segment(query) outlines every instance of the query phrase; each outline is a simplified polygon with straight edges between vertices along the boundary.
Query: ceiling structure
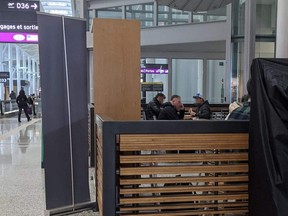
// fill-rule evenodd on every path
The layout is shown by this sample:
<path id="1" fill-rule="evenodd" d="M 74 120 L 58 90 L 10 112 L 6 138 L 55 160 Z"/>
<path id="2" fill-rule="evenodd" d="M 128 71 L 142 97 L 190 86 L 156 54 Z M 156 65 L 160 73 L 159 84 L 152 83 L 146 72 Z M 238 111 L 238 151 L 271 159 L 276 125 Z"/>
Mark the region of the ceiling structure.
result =
<path id="1" fill-rule="evenodd" d="M 40 2 L 42 6 L 44 11 L 43 12 L 54 14 L 69 16 L 72 16 L 73 13 L 72 8 L 72 0 L 40 0 Z"/>
<path id="2" fill-rule="evenodd" d="M 221 8 L 232 2 L 232 0 L 158 0 L 158 3 L 164 5 L 180 10 L 187 11 L 207 11 L 216 9 Z"/>
<path id="3" fill-rule="evenodd" d="M 234 0 L 158 0 L 158 4 L 164 5 L 181 10 L 188 11 L 207 11 L 223 7 L 232 2 Z M 64 15 L 68 16 L 73 14 L 73 4 L 74 0 L 40 0 L 41 6 L 41 11 L 44 12 L 57 14 Z M 149 51 L 153 52 L 157 50 L 164 52 L 181 52 L 194 51 L 197 47 L 203 51 L 203 44 L 198 45 L 194 43 L 195 44 L 180 44 L 176 46 L 168 44 L 165 46 L 161 45 L 142 47 L 141 50 L 145 52 L 149 52 Z M 32 44 L 20 44 L 21 49 L 28 53 L 30 55 L 37 60 L 39 59 L 38 45 Z M 223 52 L 223 43 L 218 43 L 218 46 L 213 45 L 214 49 L 213 52 Z M 271 4 L 274 0 L 257 0 L 257 3 L 266 4 Z M 103 2 L 103 0 L 89 0 L 92 2 Z M 106 4 L 113 0 L 105 0 Z M 211 43 L 209 47 L 211 48 Z"/>

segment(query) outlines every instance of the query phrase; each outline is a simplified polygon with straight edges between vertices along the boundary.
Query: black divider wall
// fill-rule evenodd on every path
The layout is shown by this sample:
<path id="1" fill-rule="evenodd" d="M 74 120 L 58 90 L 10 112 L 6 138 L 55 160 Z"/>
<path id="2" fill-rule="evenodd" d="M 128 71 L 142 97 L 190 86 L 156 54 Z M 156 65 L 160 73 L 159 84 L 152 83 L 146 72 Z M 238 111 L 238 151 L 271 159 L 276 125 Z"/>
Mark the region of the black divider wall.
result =
<path id="1" fill-rule="evenodd" d="M 255 59 L 252 64 L 251 69 L 251 110 L 250 129 L 249 152 L 249 215 L 258 216 L 266 215 L 281 216 L 287 215 L 288 191 L 288 173 L 287 169 L 288 159 L 287 155 L 288 149 L 288 59 Z"/>
<path id="2" fill-rule="evenodd" d="M 89 150 L 88 141 L 88 102 L 87 79 L 87 62 L 86 39 L 86 25 L 84 21 L 65 18 L 65 27 L 67 58 L 68 63 L 69 81 L 70 107 L 71 111 L 72 133 L 74 180 L 75 203 L 78 203 L 90 201 L 89 188 L 88 186 L 84 187 L 82 186 L 88 183 L 88 148 Z M 86 183 L 82 181 L 86 179 Z"/>
<path id="3" fill-rule="evenodd" d="M 40 62 L 42 97 L 42 108 L 43 116 L 42 120 L 43 130 L 44 156 L 45 177 L 46 205 L 47 210 L 70 206 L 91 200 L 90 199 L 88 181 L 88 148 L 87 135 L 88 131 L 87 124 L 88 113 L 87 102 L 87 83 L 86 60 L 86 41 L 85 22 L 81 20 L 71 19 L 58 16 L 52 16 L 38 13 L 39 37 Z"/>

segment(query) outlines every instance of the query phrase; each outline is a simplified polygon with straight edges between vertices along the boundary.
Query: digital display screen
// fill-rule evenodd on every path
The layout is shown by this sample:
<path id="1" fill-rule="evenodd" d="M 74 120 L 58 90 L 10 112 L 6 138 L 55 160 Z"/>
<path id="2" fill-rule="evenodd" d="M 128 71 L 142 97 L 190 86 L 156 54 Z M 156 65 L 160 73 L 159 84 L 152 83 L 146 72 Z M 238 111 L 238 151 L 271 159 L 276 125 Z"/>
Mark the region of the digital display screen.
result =
<path id="1" fill-rule="evenodd" d="M 168 74 L 168 69 L 151 68 L 141 68 L 141 73 L 146 74 Z"/>
<path id="2" fill-rule="evenodd" d="M 16 33 L 8 32 L 0 32 L 0 42 L 3 43 L 38 43 L 38 34 L 36 33 L 26 33 L 14 32 Z"/>

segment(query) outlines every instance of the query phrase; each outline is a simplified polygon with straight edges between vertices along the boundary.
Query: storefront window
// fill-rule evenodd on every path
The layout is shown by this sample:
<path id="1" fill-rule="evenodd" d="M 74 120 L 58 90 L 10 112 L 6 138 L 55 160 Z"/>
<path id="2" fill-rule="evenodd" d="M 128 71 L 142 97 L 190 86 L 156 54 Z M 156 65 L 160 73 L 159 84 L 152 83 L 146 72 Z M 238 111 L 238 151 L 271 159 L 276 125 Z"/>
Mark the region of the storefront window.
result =
<path id="1" fill-rule="evenodd" d="M 96 16 L 99 18 L 108 18 L 121 19 L 122 17 L 122 7 L 116 7 L 112 8 L 108 8 L 102 9 L 96 11 Z"/>
<path id="2" fill-rule="evenodd" d="M 189 12 L 179 10 L 170 8 L 166 6 L 159 5 L 158 8 L 158 24 L 159 26 L 177 24 L 182 24 L 189 23 Z"/>
<path id="3" fill-rule="evenodd" d="M 190 104 L 195 102 L 195 99 L 193 99 L 193 94 L 194 96 L 197 92 L 201 92 L 203 95 L 203 60 L 201 59 L 172 59 L 172 94 L 177 94 L 181 96 L 182 100 L 183 103 L 187 103 Z"/>
<path id="4" fill-rule="evenodd" d="M 141 27 L 144 27 L 153 26 L 153 19 L 154 21 L 153 15 L 154 17 L 153 10 L 153 4 L 144 4 L 140 5 L 132 5 L 126 6 L 126 19 L 135 19 L 140 21 L 141 23 Z"/>
<path id="5" fill-rule="evenodd" d="M 207 76 L 206 87 L 206 99 L 210 102 L 208 103 L 214 104 L 225 103 L 224 92 L 225 69 L 225 60 L 208 60 L 207 63 L 207 73 L 206 78 Z"/>
<path id="6" fill-rule="evenodd" d="M 158 92 L 161 92 L 168 96 L 168 77 L 170 72 L 168 70 L 168 59 L 163 58 L 144 58 L 146 59 L 141 59 L 141 83 L 150 83 L 159 84 L 163 86 L 163 91 L 156 91 L 158 90 L 152 91 L 141 91 L 141 99 L 142 103 L 149 103 Z M 166 97 L 166 101 L 170 100 Z"/>

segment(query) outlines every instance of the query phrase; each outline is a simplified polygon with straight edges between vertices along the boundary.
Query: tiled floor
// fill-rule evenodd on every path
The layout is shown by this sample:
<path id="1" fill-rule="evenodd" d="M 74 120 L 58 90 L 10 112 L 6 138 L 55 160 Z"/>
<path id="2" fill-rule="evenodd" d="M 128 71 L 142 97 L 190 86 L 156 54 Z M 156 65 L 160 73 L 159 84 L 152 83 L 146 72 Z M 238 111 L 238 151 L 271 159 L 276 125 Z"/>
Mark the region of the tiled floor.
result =
<path id="1" fill-rule="evenodd" d="M 16 118 L 10 118 L 6 119 L 0 119 L 0 216 L 45 216 L 45 199 L 44 176 L 44 171 L 41 167 L 41 119 L 34 119 L 28 123 L 23 117 L 22 123 L 18 123 Z M 86 212 L 78 213 L 74 215 L 98 215 L 97 213 L 90 211 Z M 90 181 L 92 190 L 94 187 Z M 92 200 L 95 199 L 92 195 Z"/>

